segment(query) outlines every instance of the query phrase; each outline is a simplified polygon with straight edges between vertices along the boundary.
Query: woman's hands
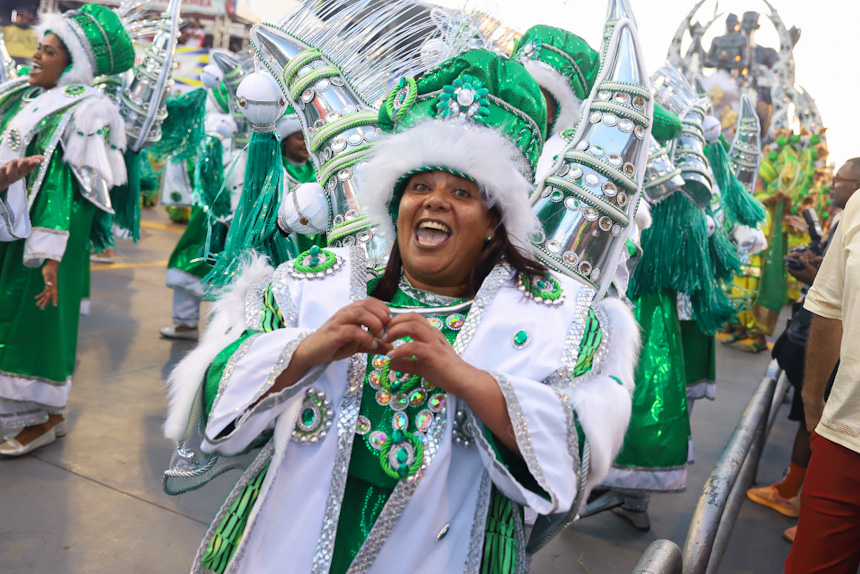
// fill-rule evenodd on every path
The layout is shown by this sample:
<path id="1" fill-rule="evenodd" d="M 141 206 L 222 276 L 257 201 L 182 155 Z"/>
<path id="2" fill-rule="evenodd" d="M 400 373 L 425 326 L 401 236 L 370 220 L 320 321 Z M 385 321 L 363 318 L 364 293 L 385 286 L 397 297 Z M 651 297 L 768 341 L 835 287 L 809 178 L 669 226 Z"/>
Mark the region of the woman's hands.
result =
<path id="1" fill-rule="evenodd" d="M 399 344 L 388 353 L 391 360 L 390 368 L 394 370 L 418 375 L 424 378 L 430 383 L 448 392 L 459 395 L 468 382 L 475 379 L 481 371 L 465 362 L 454 350 L 441 331 L 433 327 L 424 316 L 415 313 L 396 315 L 389 323 L 387 332 L 382 341 L 386 344 L 394 344 L 397 339 L 411 338 L 409 342 Z"/>
<path id="2" fill-rule="evenodd" d="M 390 313 L 386 304 L 376 298 L 367 298 L 342 308 L 312 334 L 303 341 L 296 350 L 294 357 L 309 367 L 350 357 L 356 353 L 385 353 L 386 349 L 380 340 L 390 319 Z"/>
<path id="3" fill-rule="evenodd" d="M 57 282 L 59 261 L 47 259 L 42 268 L 42 274 L 45 286 L 43 291 L 35 297 L 37 307 L 44 310 L 50 302 L 55 308 L 58 304 L 58 289 Z"/>

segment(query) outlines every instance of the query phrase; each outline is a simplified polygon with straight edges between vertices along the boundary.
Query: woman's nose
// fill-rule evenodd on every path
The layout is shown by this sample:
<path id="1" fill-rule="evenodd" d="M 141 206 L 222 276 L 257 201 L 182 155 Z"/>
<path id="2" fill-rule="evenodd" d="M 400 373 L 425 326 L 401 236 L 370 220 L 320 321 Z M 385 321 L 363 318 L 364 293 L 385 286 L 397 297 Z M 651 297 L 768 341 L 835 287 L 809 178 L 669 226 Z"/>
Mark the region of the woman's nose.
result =
<path id="1" fill-rule="evenodd" d="M 425 207 L 432 209 L 444 209 L 448 207 L 447 194 L 444 188 L 437 187 L 425 196 Z"/>

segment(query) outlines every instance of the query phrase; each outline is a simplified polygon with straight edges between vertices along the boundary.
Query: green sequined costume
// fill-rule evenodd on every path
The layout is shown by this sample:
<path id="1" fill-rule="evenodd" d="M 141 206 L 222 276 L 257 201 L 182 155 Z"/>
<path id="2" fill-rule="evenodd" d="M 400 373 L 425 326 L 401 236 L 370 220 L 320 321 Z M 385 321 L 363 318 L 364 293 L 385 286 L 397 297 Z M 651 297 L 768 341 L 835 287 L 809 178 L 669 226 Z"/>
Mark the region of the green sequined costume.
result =
<path id="1" fill-rule="evenodd" d="M 34 298 L 45 289 L 41 266 L 29 267 L 24 265 L 25 240 L 0 243 L 0 426 L 15 428 L 46 422 L 48 414 L 62 412 L 66 404 L 75 363 L 80 306 L 89 272 L 89 238 L 96 207 L 81 195 L 77 181 L 63 159 L 63 151 L 58 148 L 54 153 L 40 190 L 30 211 L 31 226 L 68 234 L 68 240 L 58 270 L 59 301 L 56 307 L 49 305 L 43 310 L 37 309 Z M 28 155 L 43 153 L 60 120 L 60 116 L 53 116 L 27 150 Z M 28 180 L 28 185 L 36 175 L 32 173 Z"/>

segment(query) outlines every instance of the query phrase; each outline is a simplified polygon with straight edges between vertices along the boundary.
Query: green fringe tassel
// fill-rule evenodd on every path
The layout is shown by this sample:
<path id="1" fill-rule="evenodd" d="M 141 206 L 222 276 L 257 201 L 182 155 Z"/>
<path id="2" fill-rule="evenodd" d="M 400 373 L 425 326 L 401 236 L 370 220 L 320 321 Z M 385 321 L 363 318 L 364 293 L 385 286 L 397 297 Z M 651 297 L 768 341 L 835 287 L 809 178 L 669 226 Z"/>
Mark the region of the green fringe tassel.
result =
<path id="1" fill-rule="evenodd" d="M 168 157 L 174 158 L 178 161 L 183 161 L 195 157 L 199 148 L 205 140 L 205 106 L 207 95 L 205 89 L 198 89 L 186 94 L 179 94 L 169 97 L 166 103 L 168 116 L 162 125 L 162 138 L 150 149 L 150 153 L 156 160 L 162 160 Z"/>
<path id="2" fill-rule="evenodd" d="M 735 313 L 735 309 L 716 276 L 716 264 L 712 261 L 711 244 L 707 232 L 707 221 L 704 213 L 683 193 L 677 192 L 651 208 L 653 221 L 652 226 L 643 231 L 641 245 L 644 252 L 632 278 L 629 291 L 631 299 L 636 299 L 652 293 L 659 293 L 667 289 L 690 295 L 693 304 L 694 318 L 704 333 L 712 334 Z M 715 249 L 725 256 L 725 250 L 716 245 Z M 721 266 L 731 264 L 727 257 Z"/>
<path id="3" fill-rule="evenodd" d="M 200 206 L 206 215 L 208 230 L 203 256 L 206 260 L 212 260 L 214 256 L 224 251 L 228 231 L 228 227 L 224 221 L 230 214 L 231 206 L 229 193 L 224 189 L 223 148 L 219 138 L 209 135 L 201 149 L 194 168 L 194 182 L 193 195 L 195 203 Z"/>
<path id="4" fill-rule="evenodd" d="M 144 207 L 154 207 L 157 203 L 159 183 L 159 174 L 153 169 L 151 159 L 147 151 L 140 160 L 141 173 L 140 180 L 142 198 Z"/>
<path id="5" fill-rule="evenodd" d="M 274 134 L 253 133 L 248 149 L 248 156 L 242 195 L 227 236 L 224 252 L 217 258 L 215 267 L 203 281 L 209 283 L 209 293 L 222 289 L 231 283 L 246 256 L 252 251 L 269 257 L 274 266 L 298 256 L 298 252 L 292 241 L 281 234 L 276 225 L 277 213 L 281 196 L 281 188 L 283 176 L 280 154 L 280 142 Z"/>
<path id="6" fill-rule="evenodd" d="M 112 231 L 114 215 L 98 209 L 96 209 L 92 225 L 90 231 L 90 253 L 101 253 L 115 246 L 115 238 Z"/>
<path id="7" fill-rule="evenodd" d="M 722 145 L 715 144 L 709 146 L 707 151 L 710 166 L 721 192 L 721 202 L 727 225 L 731 228 L 738 224 L 754 228 L 760 223 L 764 222 L 766 217 L 766 211 L 763 205 L 744 188 L 737 178 L 731 165 L 729 157 Z"/>
<path id="8" fill-rule="evenodd" d="M 714 232 L 709 239 L 709 251 L 713 266 L 715 279 L 722 282 L 731 282 L 736 274 L 740 272 L 741 266 L 741 260 L 737 249 L 730 239 L 723 226 L 717 224 Z"/>
<path id="9" fill-rule="evenodd" d="M 139 232 L 141 201 L 141 163 L 143 159 L 141 152 L 127 151 L 124 156 L 128 178 L 128 182 L 120 186 L 116 186 L 110 190 L 110 196 L 115 215 L 112 222 L 136 242 L 139 240 Z"/>

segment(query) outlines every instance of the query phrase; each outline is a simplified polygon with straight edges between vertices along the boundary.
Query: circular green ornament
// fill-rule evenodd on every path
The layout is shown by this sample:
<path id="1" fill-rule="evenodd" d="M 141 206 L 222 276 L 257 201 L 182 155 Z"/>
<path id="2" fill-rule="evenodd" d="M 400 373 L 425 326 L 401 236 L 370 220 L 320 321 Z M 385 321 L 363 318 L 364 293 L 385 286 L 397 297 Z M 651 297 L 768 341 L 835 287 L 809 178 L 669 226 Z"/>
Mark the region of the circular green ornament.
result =
<path id="1" fill-rule="evenodd" d="M 397 480 L 402 480 L 417 473 L 420 469 L 423 462 L 423 446 L 419 438 L 414 434 L 397 429 L 396 428 L 382 446 L 379 452 L 380 466 L 387 475 Z"/>

